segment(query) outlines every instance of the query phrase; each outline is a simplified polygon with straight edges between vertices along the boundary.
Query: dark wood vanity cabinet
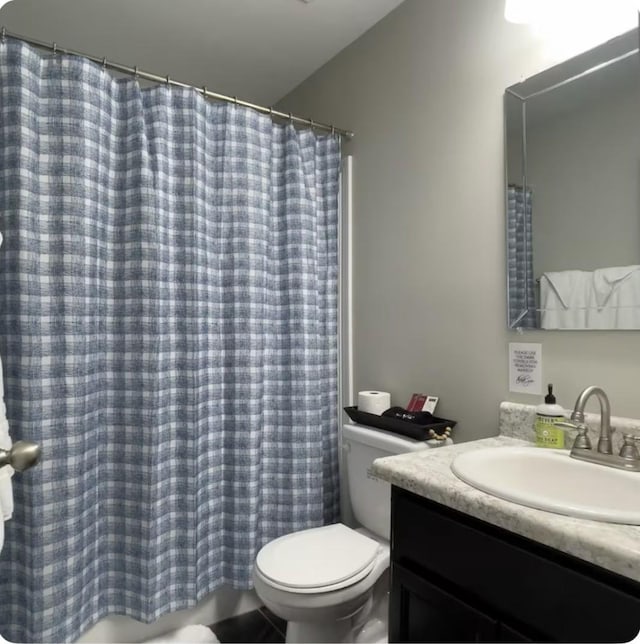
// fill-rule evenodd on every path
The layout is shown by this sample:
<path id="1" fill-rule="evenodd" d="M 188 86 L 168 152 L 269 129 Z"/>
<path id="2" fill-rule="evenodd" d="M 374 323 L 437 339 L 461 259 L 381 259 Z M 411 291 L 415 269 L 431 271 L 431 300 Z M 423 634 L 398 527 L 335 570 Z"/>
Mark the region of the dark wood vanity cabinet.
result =
<path id="1" fill-rule="evenodd" d="M 618 575 L 394 486 L 392 490 L 391 581 L 389 642 L 628 642 L 640 632 L 640 583 Z"/>

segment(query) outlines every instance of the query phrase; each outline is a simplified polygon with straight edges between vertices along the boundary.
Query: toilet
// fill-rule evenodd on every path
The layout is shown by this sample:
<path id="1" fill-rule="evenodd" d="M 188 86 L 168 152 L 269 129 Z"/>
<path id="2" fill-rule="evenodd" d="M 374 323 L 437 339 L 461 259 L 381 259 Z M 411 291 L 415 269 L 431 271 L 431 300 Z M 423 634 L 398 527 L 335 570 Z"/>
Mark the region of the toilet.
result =
<path id="1" fill-rule="evenodd" d="M 371 463 L 377 458 L 439 446 L 445 443 L 436 441 L 422 442 L 389 432 L 354 424 L 346 424 L 341 431 L 348 492 L 354 516 L 361 527 L 354 529 L 340 523 L 300 531 L 282 536 L 266 544 L 258 553 L 253 570 L 255 590 L 266 607 L 287 622 L 286 642 L 386 642 L 388 621 L 390 501 L 390 485 L 370 474 Z"/>

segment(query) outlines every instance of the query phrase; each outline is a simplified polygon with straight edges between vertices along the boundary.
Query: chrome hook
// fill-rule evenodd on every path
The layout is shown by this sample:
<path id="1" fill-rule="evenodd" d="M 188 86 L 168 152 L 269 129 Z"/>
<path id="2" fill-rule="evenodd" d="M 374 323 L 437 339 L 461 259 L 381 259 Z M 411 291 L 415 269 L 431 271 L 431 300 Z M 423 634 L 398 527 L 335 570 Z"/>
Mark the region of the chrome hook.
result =
<path id="1" fill-rule="evenodd" d="M 171 82 L 170 77 L 171 76 L 167 75 L 165 81 L 166 79 L 166 85 L 169 86 Z"/>
<path id="2" fill-rule="evenodd" d="M 107 62 L 107 61 L 106 57 L 103 57 L 102 62 L 102 70 L 104 71 L 106 70 Z"/>
<path id="3" fill-rule="evenodd" d="M 207 87 L 205 86 L 203 86 L 202 90 L 202 94 L 206 99 L 207 93 Z"/>
<path id="4" fill-rule="evenodd" d="M 0 31 L 0 41 L 3 45 L 6 41 L 6 29 L 3 25 Z"/>
<path id="5" fill-rule="evenodd" d="M 57 55 L 57 51 L 58 47 L 56 42 L 53 42 L 52 47 L 53 55 L 55 56 Z"/>
<path id="6" fill-rule="evenodd" d="M 139 79 L 139 72 L 137 64 L 134 68 L 134 78 L 137 82 Z"/>

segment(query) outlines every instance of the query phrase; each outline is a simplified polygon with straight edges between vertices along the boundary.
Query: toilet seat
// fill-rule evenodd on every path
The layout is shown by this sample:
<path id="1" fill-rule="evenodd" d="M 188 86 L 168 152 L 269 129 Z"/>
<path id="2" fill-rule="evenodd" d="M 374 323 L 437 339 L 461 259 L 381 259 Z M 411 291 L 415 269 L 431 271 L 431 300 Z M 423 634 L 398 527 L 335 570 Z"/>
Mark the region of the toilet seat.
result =
<path id="1" fill-rule="evenodd" d="M 342 524 L 334 524 L 284 535 L 270 542 L 261 549 L 256 559 L 256 567 L 259 573 L 272 587 L 289 592 L 306 594 L 328 592 L 341 589 L 354 584 L 366 577 L 373 570 L 381 545 L 376 541 Z"/>

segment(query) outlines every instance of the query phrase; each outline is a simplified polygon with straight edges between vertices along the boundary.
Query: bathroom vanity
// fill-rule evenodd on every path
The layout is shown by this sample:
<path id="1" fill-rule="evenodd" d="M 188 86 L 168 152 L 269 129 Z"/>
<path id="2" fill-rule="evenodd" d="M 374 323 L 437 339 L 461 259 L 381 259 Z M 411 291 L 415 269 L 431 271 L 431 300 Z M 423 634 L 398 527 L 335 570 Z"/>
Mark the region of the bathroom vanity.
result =
<path id="1" fill-rule="evenodd" d="M 640 630 L 640 583 L 618 575 L 394 486 L 392 494 L 392 554 L 389 641 L 394 642 L 550 642 L 625 642 L 634 638 Z"/>
<path id="2" fill-rule="evenodd" d="M 459 454 L 484 447 L 527 445 L 526 441 L 501 436 L 414 454 L 405 454 L 375 461 L 372 473 L 392 484 L 391 585 L 389 642 L 561 641 L 566 642 L 619 642 L 632 640 L 640 630 L 640 527 L 579 519 L 526 507 L 491 496 L 462 482 L 451 472 L 450 463 Z"/>

